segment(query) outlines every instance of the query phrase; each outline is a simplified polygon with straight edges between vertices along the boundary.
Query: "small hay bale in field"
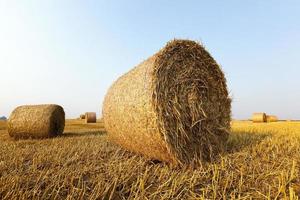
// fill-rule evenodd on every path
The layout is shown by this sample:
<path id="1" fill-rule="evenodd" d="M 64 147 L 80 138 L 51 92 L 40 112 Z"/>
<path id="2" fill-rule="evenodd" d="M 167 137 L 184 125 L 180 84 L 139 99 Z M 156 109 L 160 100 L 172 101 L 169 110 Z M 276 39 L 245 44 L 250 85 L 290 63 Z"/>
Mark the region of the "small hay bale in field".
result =
<path id="1" fill-rule="evenodd" d="M 278 121 L 278 117 L 274 115 L 267 115 L 267 122 L 277 122 Z"/>
<path id="2" fill-rule="evenodd" d="M 46 105 L 26 105 L 17 107 L 12 113 L 9 118 L 8 123 L 8 132 L 11 137 L 18 138 L 41 138 L 52 137 L 60 135 L 63 133 L 65 124 L 65 112 L 61 106 L 52 104 Z"/>
<path id="3" fill-rule="evenodd" d="M 255 123 L 262 123 L 267 122 L 267 117 L 266 113 L 254 113 L 252 116 L 252 121 Z"/>
<path id="4" fill-rule="evenodd" d="M 105 98 L 103 108 L 104 125 L 111 140 L 129 150 L 146 155 L 151 158 L 171 163 L 173 165 L 193 164 L 201 160 L 210 160 L 223 150 L 224 143 L 228 140 L 231 117 L 231 100 L 228 94 L 226 80 L 220 67 L 203 46 L 196 42 L 188 40 L 173 40 L 157 53 L 152 56 L 118 79 L 110 88 Z"/>
<path id="5" fill-rule="evenodd" d="M 96 113 L 94 112 L 86 112 L 85 115 L 85 122 L 88 123 L 96 123 L 97 119 L 96 117 Z"/>
<path id="6" fill-rule="evenodd" d="M 85 114 L 81 114 L 80 117 L 80 119 L 85 119 Z"/>

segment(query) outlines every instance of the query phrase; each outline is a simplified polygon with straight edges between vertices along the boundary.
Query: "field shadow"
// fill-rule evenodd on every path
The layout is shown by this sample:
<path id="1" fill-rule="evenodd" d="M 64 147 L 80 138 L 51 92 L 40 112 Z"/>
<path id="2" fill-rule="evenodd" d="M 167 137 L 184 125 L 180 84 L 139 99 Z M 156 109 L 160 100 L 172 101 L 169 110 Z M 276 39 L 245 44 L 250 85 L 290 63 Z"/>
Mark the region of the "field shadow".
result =
<path id="1" fill-rule="evenodd" d="M 100 130 L 94 130 L 96 131 L 91 131 L 75 132 L 66 132 L 59 137 L 66 137 L 64 138 L 71 137 L 76 137 L 91 136 L 97 136 L 106 134 L 106 131 Z"/>
<path id="2" fill-rule="evenodd" d="M 241 151 L 246 148 L 251 146 L 256 145 L 260 143 L 264 140 L 273 136 L 272 135 L 271 133 L 260 133 L 260 134 L 249 132 L 237 132 L 231 134 L 226 144 L 225 149 L 226 153 L 232 153 Z"/>
<path id="3" fill-rule="evenodd" d="M 0 132 L 0 138 L 3 142 L 4 140 L 3 138 L 7 139 L 5 140 L 18 141 L 38 141 L 48 139 L 66 138 L 76 137 L 93 136 L 99 136 L 104 135 L 107 133 L 104 131 L 97 130 L 93 131 L 89 131 L 75 132 L 69 131 L 71 132 L 65 132 L 61 135 L 60 135 L 53 137 L 9 137 L 9 135 L 7 133 L 3 134 Z M 3 137 L 1 136 L 5 136 Z"/>

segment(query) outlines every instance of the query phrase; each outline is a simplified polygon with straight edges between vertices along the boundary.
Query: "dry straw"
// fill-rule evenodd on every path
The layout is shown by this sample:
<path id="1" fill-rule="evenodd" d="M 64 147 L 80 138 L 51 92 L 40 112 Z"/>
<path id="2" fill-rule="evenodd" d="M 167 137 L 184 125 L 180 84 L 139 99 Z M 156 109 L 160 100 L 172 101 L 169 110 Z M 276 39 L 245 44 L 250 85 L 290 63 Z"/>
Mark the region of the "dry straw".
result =
<path id="1" fill-rule="evenodd" d="M 37 138 L 52 137 L 57 136 L 62 134 L 64 129 L 65 123 L 65 115 L 64 111 L 62 107 L 58 105 L 48 104 L 50 105 L 28 105 L 17 107 L 12 113 L 9 118 L 8 123 L 8 132 L 10 136 L 17 138 Z"/>
<path id="2" fill-rule="evenodd" d="M 88 123 L 96 123 L 97 119 L 96 117 L 96 113 L 94 112 L 86 112 L 85 115 L 85 122 Z"/>
<path id="3" fill-rule="evenodd" d="M 277 122 L 278 121 L 278 117 L 274 115 L 267 115 L 267 122 Z"/>
<path id="4" fill-rule="evenodd" d="M 252 116 L 252 121 L 255 123 L 262 123 L 267 122 L 267 117 L 266 113 L 254 113 Z"/>
<path id="5" fill-rule="evenodd" d="M 209 160 L 222 151 L 223 146 L 229 135 L 231 115 L 231 100 L 228 95 L 226 80 L 220 67 L 203 46 L 196 42 L 187 40 L 173 40 L 157 53 L 140 64 L 117 80 L 110 88 L 105 98 L 103 109 L 104 123 L 110 139 L 129 150 L 143 154 L 151 158 L 168 162 L 174 165 L 189 164 L 202 160 Z"/>

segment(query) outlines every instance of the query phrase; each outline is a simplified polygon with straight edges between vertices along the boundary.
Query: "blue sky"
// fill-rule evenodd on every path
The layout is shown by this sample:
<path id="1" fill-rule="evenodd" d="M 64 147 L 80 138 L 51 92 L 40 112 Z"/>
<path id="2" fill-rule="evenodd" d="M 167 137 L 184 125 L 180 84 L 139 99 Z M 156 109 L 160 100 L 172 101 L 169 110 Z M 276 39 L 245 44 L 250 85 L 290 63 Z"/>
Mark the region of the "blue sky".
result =
<path id="1" fill-rule="evenodd" d="M 174 38 L 191 39 L 201 41 L 221 66 L 226 74 L 229 89 L 233 98 L 232 110 L 234 118 L 244 119 L 250 117 L 252 112 L 263 111 L 284 118 L 300 119 L 300 1 L 296 0 L 278 1 L 177 1 L 155 0 L 101 1 L 47 0 L 43 1 L 35 0 L 0 0 L 0 79 L 1 83 L 0 104 L 0 115 L 8 116 L 15 107 L 23 104 L 56 103 L 62 105 L 65 109 L 67 117 L 75 117 L 86 111 L 95 111 L 100 115 L 103 98 L 110 85 L 120 76 L 160 49 L 168 41 Z"/>

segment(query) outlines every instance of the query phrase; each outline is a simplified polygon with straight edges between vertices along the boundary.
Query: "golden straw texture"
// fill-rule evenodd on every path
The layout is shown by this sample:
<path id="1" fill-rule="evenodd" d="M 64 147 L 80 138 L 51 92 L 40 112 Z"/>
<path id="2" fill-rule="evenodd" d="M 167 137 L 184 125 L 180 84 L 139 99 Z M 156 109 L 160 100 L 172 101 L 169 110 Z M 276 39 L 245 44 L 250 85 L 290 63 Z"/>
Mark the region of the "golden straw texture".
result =
<path id="1" fill-rule="evenodd" d="M 252 116 L 252 121 L 255 123 L 262 123 L 267 122 L 267 117 L 266 113 L 254 113 Z"/>
<path id="2" fill-rule="evenodd" d="M 57 136 L 62 134 L 64 129 L 65 123 L 65 114 L 63 108 L 58 105 L 51 104 L 47 105 L 28 105 L 17 107 L 12 113 L 9 118 L 8 123 L 8 132 L 11 137 L 20 138 L 37 138 L 52 137 Z"/>
<path id="3" fill-rule="evenodd" d="M 129 150 L 143 154 L 151 158 L 168 162 L 174 165 L 193 164 L 202 160 L 210 160 L 223 149 L 223 145 L 228 138 L 231 118 L 231 100 L 228 94 L 226 80 L 222 71 L 217 63 L 199 43 L 188 40 L 173 40 L 157 53 L 118 79 L 110 88 L 105 98 L 103 109 L 103 114 L 105 126 L 109 134 L 110 139 Z"/>
<path id="4" fill-rule="evenodd" d="M 97 119 L 96 117 L 96 113 L 94 112 L 86 112 L 85 115 L 85 122 L 88 123 L 96 123 Z"/>

